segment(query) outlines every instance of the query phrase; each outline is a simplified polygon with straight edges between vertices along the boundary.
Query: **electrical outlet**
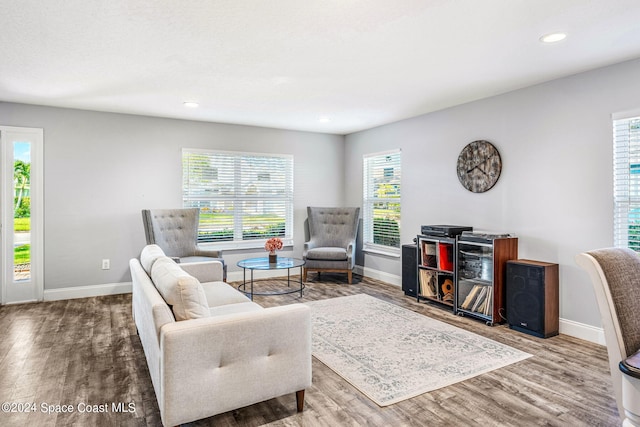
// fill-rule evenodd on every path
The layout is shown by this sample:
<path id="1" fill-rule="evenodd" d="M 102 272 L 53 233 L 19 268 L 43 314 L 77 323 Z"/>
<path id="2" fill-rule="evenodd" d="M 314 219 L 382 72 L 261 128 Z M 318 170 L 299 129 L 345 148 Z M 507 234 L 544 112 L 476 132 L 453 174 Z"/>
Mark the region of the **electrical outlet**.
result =
<path id="1" fill-rule="evenodd" d="M 102 262 L 102 269 L 105 270 L 109 270 L 110 268 L 110 260 L 108 259 L 103 259 Z"/>

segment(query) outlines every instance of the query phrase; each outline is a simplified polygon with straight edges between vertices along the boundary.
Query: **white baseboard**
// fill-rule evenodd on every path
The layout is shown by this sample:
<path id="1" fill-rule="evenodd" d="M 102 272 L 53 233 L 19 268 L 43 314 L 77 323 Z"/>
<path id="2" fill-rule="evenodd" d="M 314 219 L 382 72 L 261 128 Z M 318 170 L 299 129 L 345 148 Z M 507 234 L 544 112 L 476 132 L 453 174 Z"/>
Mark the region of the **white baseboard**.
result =
<path id="1" fill-rule="evenodd" d="M 401 277 L 396 275 L 366 267 L 355 265 L 354 272 L 363 276 L 382 281 L 400 287 L 402 283 Z"/>
<path id="2" fill-rule="evenodd" d="M 44 289 L 44 301 L 51 301 L 72 299 L 99 296 L 119 294 L 132 292 L 132 282 L 125 282 L 121 283 L 115 283 L 64 288 L 54 289 Z"/>
<path id="3" fill-rule="evenodd" d="M 605 343 L 604 332 L 603 328 L 596 327 L 566 319 L 560 318 L 559 329 L 560 333 L 602 345 L 606 345 Z"/>

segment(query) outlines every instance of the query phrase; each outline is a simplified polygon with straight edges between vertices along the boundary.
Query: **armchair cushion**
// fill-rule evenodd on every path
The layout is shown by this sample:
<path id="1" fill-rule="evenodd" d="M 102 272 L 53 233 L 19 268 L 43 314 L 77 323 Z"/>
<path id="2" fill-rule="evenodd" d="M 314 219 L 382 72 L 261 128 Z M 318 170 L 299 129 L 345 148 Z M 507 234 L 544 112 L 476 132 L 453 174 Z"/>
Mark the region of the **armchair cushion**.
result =
<path id="1" fill-rule="evenodd" d="M 333 247 L 319 247 L 307 251 L 306 256 L 307 259 L 324 260 L 348 260 L 347 252 L 345 248 Z"/>
<path id="2" fill-rule="evenodd" d="M 172 309 L 175 319 L 179 321 L 205 317 L 209 317 L 209 310 L 205 293 L 203 288 L 198 280 L 182 270 L 174 261 L 167 257 L 161 257 L 156 260 L 151 269 L 151 277 L 156 287 L 167 303 L 172 306 Z"/>

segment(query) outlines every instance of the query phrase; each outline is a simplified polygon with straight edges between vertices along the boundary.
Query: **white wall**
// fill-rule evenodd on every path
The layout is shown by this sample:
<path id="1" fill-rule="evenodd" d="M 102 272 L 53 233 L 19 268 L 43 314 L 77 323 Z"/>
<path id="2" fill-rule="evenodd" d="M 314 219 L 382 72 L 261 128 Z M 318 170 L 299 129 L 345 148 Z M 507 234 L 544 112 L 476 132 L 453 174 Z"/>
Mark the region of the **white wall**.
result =
<path id="1" fill-rule="evenodd" d="M 613 245 L 612 138 L 611 113 L 640 108 L 640 59 L 584 73 L 346 136 L 346 205 L 362 204 L 362 154 L 397 148 L 402 148 L 402 243 L 410 243 L 422 224 L 447 224 L 470 225 L 477 229 L 510 232 L 519 236 L 519 257 L 559 263 L 560 267 L 560 318 L 593 326 L 601 325 L 589 278 L 573 261 L 578 252 Z M 470 193 L 461 186 L 456 175 L 457 156 L 466 144 L 479 138 L 491 141 L 500 151 L 503 163 L 502 175 L 494 188 L 483 194 Z M 401 266 L 398 259 L 365 254 L 364 266 L 401 276 Z"/>
<path id="2" fill-rule="evenodd" d="M 244 126 L 218 124 L 25 105 L 0 102 L 0 125 L 44 128 L 44 176 L 45 194 L 44 221 L 45 257 L 44 276 L 45 290 L 82 286 L 129 282 L 128 260 L 138 255 L 145 243 L 141 214 L 141 209 L 181 207 L 181 151 L 182 147 L 290 154 L 294 155 L 294 250 L 287 253 L 301 258 L 304 238 L 303 225 L 308 205 L 340 206 L 343 202 L 344 138 L 340 136 Z M 251 256 L 252 251 L 225 252 L 224 256 L 231 272 L 237 270 L 236 263 L 239 259 Z M 111 259 L 111 270 L 101 270 L 102 258 Z M 264 256 L 264 251 L 258 249 L 255 256 Z"/>

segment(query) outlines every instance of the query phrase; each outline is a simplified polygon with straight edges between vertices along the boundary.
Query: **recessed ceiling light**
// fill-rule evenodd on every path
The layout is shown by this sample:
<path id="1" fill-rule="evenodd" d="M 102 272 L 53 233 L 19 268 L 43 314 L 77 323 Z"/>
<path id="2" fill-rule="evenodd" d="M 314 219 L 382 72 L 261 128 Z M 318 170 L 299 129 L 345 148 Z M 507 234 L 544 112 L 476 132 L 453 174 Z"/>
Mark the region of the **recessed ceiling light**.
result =
<path id="1" fill-rule="evenodd" d="M 567 37 L 567 33 L 557 32 L 553 33 L 547 34 L 541 37 L 540 40 L 543 43 L 553 43 L 558 42 L 565 39 Z"/>
<path id="2" fill-rule="evenodd" d="M 322 123 L 326 123 L 330 122 L 330 118 L 327 116 L 320 116 L 318 119 L 318 121 Z"/>
<path id="3" fill-rule="evenodd" d="M 196 108 L 200 105 L 197 102 L 187 101 L 183 103 L 184 106 L 190 108 Z"/>

